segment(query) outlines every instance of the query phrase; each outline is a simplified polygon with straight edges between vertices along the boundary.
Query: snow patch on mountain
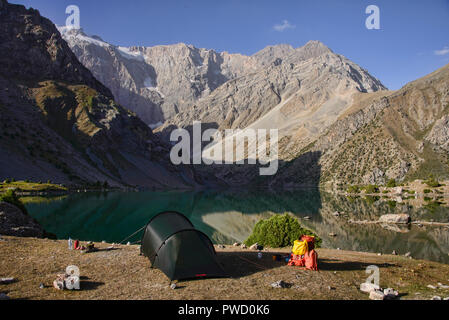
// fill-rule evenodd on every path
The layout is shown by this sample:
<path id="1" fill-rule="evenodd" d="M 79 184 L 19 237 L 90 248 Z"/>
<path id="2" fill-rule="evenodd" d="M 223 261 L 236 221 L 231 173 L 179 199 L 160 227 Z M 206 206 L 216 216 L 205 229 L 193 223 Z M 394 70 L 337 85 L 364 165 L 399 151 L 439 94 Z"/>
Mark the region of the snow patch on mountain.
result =
<path id="1" fill-rule="evenodd" d="M 117 47 L 119 54 L 123 57 L 127 59 L 141 61 L 145 61 L 145 59 L 142 53 L 133 51 L 130 48 L 126 47 Z"/>
<path id="2" fill-rule="evenodd" d="M 62 27 L 58 26 L 57 28 L 63 37 L 66 39 L 70 38 L 70 40 L 85 42 L 95 45 L 103 47 L 110 47 L 111 45 L 103 41 L 100 37 L 96 36 L 89 36 L 84 33 L 82 29 L 75 29 L 71 27 L 62 26 L 64 27 Z"/>

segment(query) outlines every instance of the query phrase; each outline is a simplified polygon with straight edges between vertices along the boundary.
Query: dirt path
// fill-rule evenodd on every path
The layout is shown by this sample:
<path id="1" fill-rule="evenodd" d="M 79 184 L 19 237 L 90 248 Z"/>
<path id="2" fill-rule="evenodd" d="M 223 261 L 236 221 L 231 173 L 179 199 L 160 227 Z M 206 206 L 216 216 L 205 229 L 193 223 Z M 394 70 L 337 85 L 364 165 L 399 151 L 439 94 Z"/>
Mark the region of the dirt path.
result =
<path id="1" fill-rule="evenodd" d="M 368 299 L 367 295 L 358 290 L 359 286 L 368 276 L 365 272 L 367 265 L 377 265 L 380 269 L 380 283 L 382 287 L 392 287 L 399 291 L 402 299 L 429 299 L 434 296 L 449 297 L 449 289 L 429 289 L 427 285 L 449 284 L 449 265 L 397 256 L 319 249 L 319 272 L 306 271 L 272 260 L 272 252 L 288 252 L 288 249 L 265 251 L 262 259 L 257 259 L 257 252 L 231 247 L 217 251 L 219 260 L 231 277 L 227 279 L 211 279 L 196 281 L 180 282 L 176 290 L 169 289 L 169 281 L 161 271 L 150 268 L 150 262 L 144 257 L 139 255 L 139 246 L 117 246 L 115 250 L 105 251 L 111 245 L 99 243 L 95 244 L 99 251 L 85 254 L 67 249 L 67 242 L 26 238 L 2 237 L 0 244 L 0 277 L 13 277 L 18 280 L 11 284 L 0 284 L 0 292 L 6 293 L 13 299 L 190 299 L 254 299 L 258 300 L 281 299 Z M 76 265 L 81 269 L 81 291 L 59 291 L 51 287 L 57 273 L 63 272 L 68 265 Z M 292 284 L 289 289 L 274 289 L 270 284 L 279 280 Z M 43 290 L 39 288 L 40 283 L 47 285 Z"/>

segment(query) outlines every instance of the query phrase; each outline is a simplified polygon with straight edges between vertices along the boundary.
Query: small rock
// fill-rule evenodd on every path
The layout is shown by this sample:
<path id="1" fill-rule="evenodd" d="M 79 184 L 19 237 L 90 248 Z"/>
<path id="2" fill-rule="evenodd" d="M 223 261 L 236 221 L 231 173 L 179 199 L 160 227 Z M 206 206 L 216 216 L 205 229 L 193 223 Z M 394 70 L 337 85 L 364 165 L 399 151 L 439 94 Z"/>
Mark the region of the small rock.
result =
<path id="1" fill-rule="evenodd" d="M 381 256 L 382 256 L 382 253 L 379 253 L 376 255 Z"/>
<path id="2" fill-rule="evenodd" d="M 225 246 L 223 245 L 218 245 L 218 248 L 221 249 L 225 249 Z"/>
<path id="3" fill-rule="evenodd" d="M 177 287 L 176 283 L 172 283 L 170 286 L 171 289 L 175 290 Z"/>
<path id="4" fill-rule="evenodd" d="M 241 245 L 237 242 L 232 245 L 235 247 L 237 247 Z"/>
<path id="5" fill-rule="evenodd" d="M 129 242 L 128 241 L 126 245 L 129 246 L 132 244 Z"/>
<path id="6" fill-rule="evenodd" d="M 312 218 L 308 216 L 307 216 L 302 219 L 306 220 L 310 220 Z"/>
<path id="7" fill-rule="evenodd" d="M 8 296 L 4 293 L 0 293 L 0 301 L 3 300 L 10 300 L 10 297 Z"/>
<path id="8" fill-rule="evenodd" d="M 40 283 L 39 287 L 40 289 L 44 289 L 45 287 L 46 286 L 42 283 Z"/>
<path id="9" fill-rule="evenodd" d="M 254 244 L 248 248 L 251 250 L 255 250 L 260 251 L 264 250 L 264 247 L 260 245 L 257 243 Z"/>
<path id="10" fill-rule="evenodd" d="M 333 213 L 333 216 L 338 217 L 340 216 L 340 213 L 337 211 Z"/>
<path id="11" fill-rule="evenodd" d="M 252 245 L 248 248 L 251 250 L 258 250 L 259 245 L 260 244 L 256 243 Z"/>
<path id="12" fill-rule="evenodd" d="M 427 287 L 431 289 L 435 289 L 434 290 L 438 288 L 432 285 L 428 285 Z"/>
<path id="13" fill-rule="evenodd" d="M 438 287 L 441 289 L 449 289 L 449 285 L 443 285 L 442 283 L 438 283 Z"/>
<path id="14" fill-rule="evenodd" d="M 53 284 L 54 288 L 55 288 L 59 290 L 63 290 L 64 288 L 64 281 L 56 280 L 54 280 Z"/>
<path id="15" fill-rule="evenodd" d="M 335 237 L 338 235 L 334 233 L 329 233 L 329 236 L 331 237 Z"/>
<path id="16" fill-rule="evenodd" d="M 384 300 L 385 298 L 385 296 L 383 292 L 379 290 L 374 290 L 370 292 L 369 299 L 374 300 Z"/>
<path id="17" fill-rule="evenodd" d="M 370 293 L 371 291 L 380 290 L 380 287 L 378 285 L 371 283 L 362 283 L 360 286 L 360 291 L 367 293 Z"/>
<path id="18" fill-rule="evenodd" d="M 383 290 L 384 294 L 385 295 L 387 299 L 394 299 L 398 297 L 399 295 L 398 291 L 397 291 L 392 288 L 388 288 Z"/>
<path id="19" fill-rule="evenodd" d="M 340 251 L 341 249 L 342 248 L 338 248 L 336 249 Z"/>
<path id="20" fill-rule="evenodd" d="M 443 299 L 439 296 L 434 296 L 430 299 L 433 300 L 441 300 Z"/>
<path id="21" fill-rule="evenodd" d="M 336 288 L 329 286 L 328 285 L 328 290 L 333 291 L 331 290 L 336 290 Z"/>
<path id="22" fill-rule="evenodd" d="M 386 214 L 388 215 L 384 215 L 379 218 L 379 222 L 385 223 L 400 224 L 409 224 L 411 221 L 411 219 L 409 215 L 405 214 Z"/>
<path id="23" fill-rule="evenodd" d="M 0 280 L 0 284 L 9 284 L 15 282 L 15 278 L 11 277 L 7 277 L 9 278 L 1 278 Z"/>
<path id="24" fill-rule="evenodd" d="M 273 283 L 270 285 L 274 288 L 287 288 L 291 287 L 291 285 L 281 280 L 278 281 Z"/>
<path id="25" fill-rule="evenodd" d="M 241 247 L 243 249 L 247 249 L 247 246 L 244 244 L 242 244 Z"/>
<path id="26" fill-rule="evenodd" d="M 397 254 L 396 250 L 393 250 L 392 255 L 397 255 Z"/>
<path id="27" fill-rule="evenodd" d="M 107 242 L 103 240 L 102 243 L 103 244 L 105 244 Z"/>
<path id="28" fill-rule="evenodd" d="M 406 257 L 410 257 L 411 256 L 411 252 L 407 252 L 404 256 Z"/>
<path id="29" fill-rule="evenodd" d="M 449 299 L 449 297 L 446 297 L 442 300 L 448 301 Z"/>

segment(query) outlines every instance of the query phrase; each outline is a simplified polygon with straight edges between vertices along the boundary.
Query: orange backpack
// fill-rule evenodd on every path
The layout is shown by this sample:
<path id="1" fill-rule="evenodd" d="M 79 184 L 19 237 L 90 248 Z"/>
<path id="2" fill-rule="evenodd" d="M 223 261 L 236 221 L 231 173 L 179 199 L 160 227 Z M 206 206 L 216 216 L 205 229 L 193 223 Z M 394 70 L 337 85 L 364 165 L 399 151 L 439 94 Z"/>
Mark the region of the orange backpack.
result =
<path id="1" fill-rule="evenodd" d="M 310 250 L 305 254 L 304 259 L 306 269 L 314 271 L 318 271 L 317 261 L 318 257 L 318 255 L 315 250 Z"/>

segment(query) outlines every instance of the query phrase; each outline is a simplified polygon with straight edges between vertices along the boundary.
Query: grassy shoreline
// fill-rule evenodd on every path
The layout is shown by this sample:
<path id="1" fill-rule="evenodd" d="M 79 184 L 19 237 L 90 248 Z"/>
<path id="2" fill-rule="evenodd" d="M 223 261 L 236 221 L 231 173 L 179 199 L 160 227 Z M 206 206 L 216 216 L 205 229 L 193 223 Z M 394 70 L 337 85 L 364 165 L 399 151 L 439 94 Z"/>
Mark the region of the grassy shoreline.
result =
<path id="1" fill-rule="evenodd" d="M 72 300 L 114 300 L 118 299 L 157 300 L 201 300 L 205 299 L 284 300 L 309 300 L 320 299 L 343 300 L 361 300 L 368 299 L 368 295 L 361 292 L 358 286 L 367 279 L 366 266 L 377 265 L 380 269 L 380 287 L 392 287 L 399 291 L 402 299 L 430 299 L 437 294 L 443 298 L 449 296 L 449 289 L 430 289 L 428 285 L 436 286 L 440 283 L 447 285 L 449 280 L 449 265 L 428 261 L 410 259 L 404 256 L 380 255 L 369 253 L 335 250 L 318 248 L 320 272 L 307 271 L 296 267 L 287 267 L 285 263 L 273 261 L 271 256 L 276 253 L 288 253 L 289 249 L 268 249 L 264 251 L 262 259 L 258 259 L 256 251 L 245 250 L 238 247 L 227 246 L 223 249 L 217 246 L 217 258 L 231 277 L 226 279 L 211 279 L 180 282 L 176 290 L 169 289 L 169 281 L 161 271 L 151 268 L 148 259 L 139 255 L 139 246 L 114 245 L 114 250 L 106 250 L 112 245 L 105 243 L 94 243 L 99 251 L 85 254 L 67 249 L 67 241 L 26 238 L 4 237 L 0 244 L 0 277 L 14 277 L 17 281 L 11 284 L 0 286 L 0 292 L 6 292 L 12 299 L 53 300 L 65 299 Z M 51 287 L 57 273 L 64 271 L 67 265 L 78 265 L 81 272 L 81 291 L 59 291 Z M 280 280 L 290 283 L 292 287 L 285 289 L 274 289 L 270 284 Z M 39 289 L 40 283 L 44 283 L 45 289 Z"/>

